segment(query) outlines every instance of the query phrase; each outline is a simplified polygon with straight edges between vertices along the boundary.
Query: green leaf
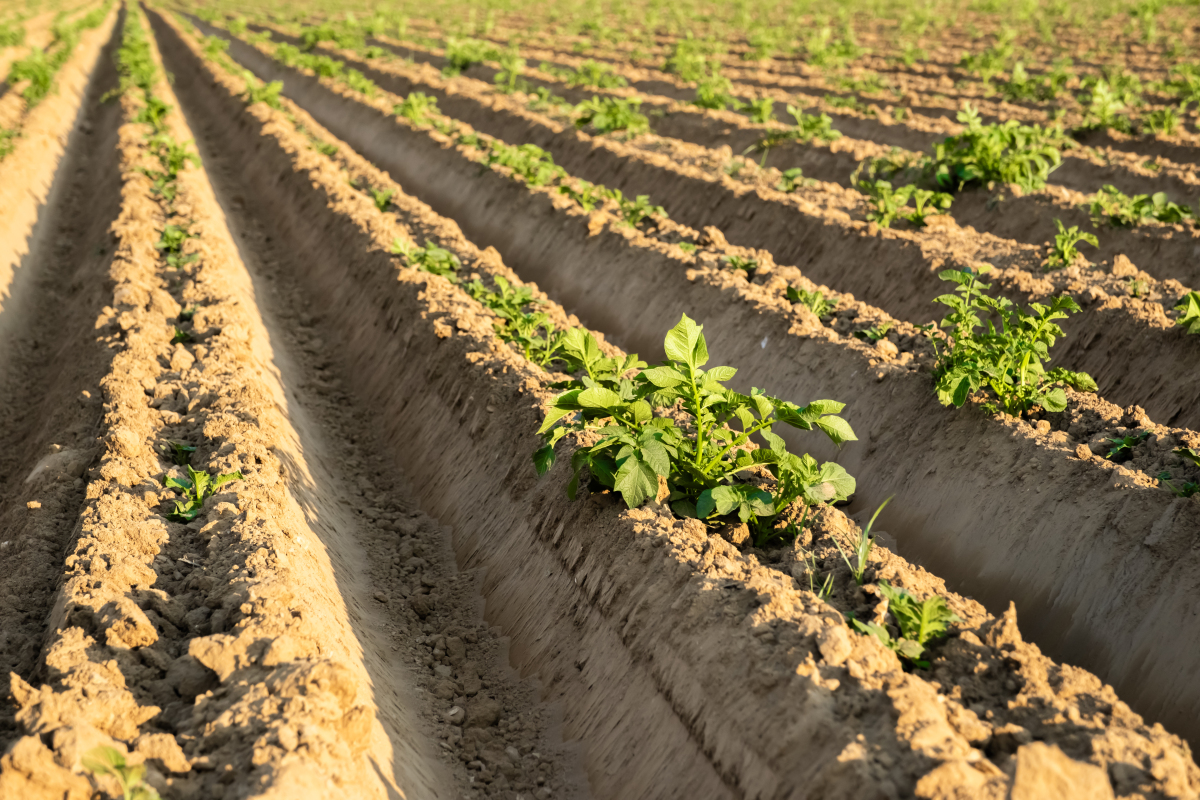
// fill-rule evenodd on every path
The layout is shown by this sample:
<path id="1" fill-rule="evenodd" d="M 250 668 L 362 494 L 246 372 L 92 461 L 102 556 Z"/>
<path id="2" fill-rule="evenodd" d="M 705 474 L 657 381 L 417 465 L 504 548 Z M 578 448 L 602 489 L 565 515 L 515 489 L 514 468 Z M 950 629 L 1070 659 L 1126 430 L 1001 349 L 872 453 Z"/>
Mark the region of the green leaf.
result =
<path id="1" fill-rule="evenodd" d="M 661 366 L 644 370 L 640 373 L 652 384 L 660 388 L 671 388 L 687 381 L 687 377 L 672 367 L 668 366 Z"/>
<path id="2" fill-rule="evenodd" d="M 1065 392 L 1062 388 L 1054 388 L 1042 395 L 1039 401 L 1045 410 L 1051 412 L 1059 412 L 1065 410 L 1067 403 L 1067 398 Z"/>
<path id="3" fill-rule="evenodd" d="M 617 471 L 613 484 L 615 490 L 621 493 L 626 505 L 631 509 L 639 507 L 647 500 L 656 496 L 658 489 L 657 477 L 653 468 L 648 464 L 636 458 L 628 458 L 621 465 Z"/>
<path id="4" fill-rule="evenodd" d="M 848 423 L 840 417 L 834 416 L 826 416 L 816 420 L 812 423 L 825 432 L 834 443 L 839 446 L 848 441 L 857 441 L 856 436 Z"/>
<path id="5" fill-rule="evenodd" d="M 578 402 L 584 408 L 611 410 L 621 408 L 624 404 L 621 398 L 616 392 L 600 387 L 594 387 L 583 390 L 578 396 Z"/>
<path id="6" fill-rule="evenodd" d="M 669 331 L 664 341 L 664 349 L 669 360 L 686 364 L 694 370 L 707 362 L 708 358 L 708 353 L 702 332 L 702 326 L 698 325 L 690 318 L 685 313 L 678 324 Z"/>
<path id="7" fill-rule="evenodd" d="M 536 471 L 539 476 L 546 474 L 553 465 L 555 458 L 554 446 L 550 445 L 545 445 L 533 453 L 533 459 Z"/>

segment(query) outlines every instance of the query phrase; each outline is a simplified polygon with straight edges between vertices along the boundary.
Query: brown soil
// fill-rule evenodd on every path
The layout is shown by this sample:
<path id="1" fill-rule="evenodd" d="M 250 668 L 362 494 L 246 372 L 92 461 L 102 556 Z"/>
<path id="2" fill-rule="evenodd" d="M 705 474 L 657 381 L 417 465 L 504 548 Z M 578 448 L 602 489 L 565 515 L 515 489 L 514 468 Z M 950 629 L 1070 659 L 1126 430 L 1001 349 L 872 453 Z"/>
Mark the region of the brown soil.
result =
<path id="1" fill-rule="evenodd" d="M 437 97 L 444 113 L 508 142 L 532 142 L 552 152 L 556 162 L 575 175 L 635 194 L 669 199 L 674 217 L 696 228 L 715 225 L 733 244 L 770 251 L 776 261 L 800 266 L 810 278 L 884 308 L 894 317 L 925 324 L 937 313 L 930 300 L 945 290 L 937 272 L 949 266 L 969 267 L 985 261 L 1004 270 L 997 276 L 1005 294 L 1026 304 L 1066 290 L 1087 302 L 1090 311 L 1064 323 L 1068 336 L 1055 353 L 1062 363 L 1094 375 L 1104 396 L 1121 405 L 1141 404 L 1155 418 L 1186 427 L 1200 427 L 1200 376 L 1178 375 L 1174 365 L 1192 360 L 1200 343 L 1172 324 L 1173 308 L 1187 289 L 1173 280 L 1157 284 L 1147 274 L 1149 293 L 1143 298 L 1129 298 L 1126 274 L 1138 274 L 1115 259 L 1109 270 L 1067 270 L 1045 276 L 1041 250 L 958 227 L 948 220 L 922 231 L 881 230 L 861 220 L 862 202 L 857 192 L 826 186 L 789 195 L 774 190 L 778 179 L 749 165 L 736 180 L 724 174 L 731 152 L 713 151 L 662 137 L 644 136 L 627 143 L 604 137 L 593 137 L 526 109 L 521 102 L 494 92 L 481 82 L 460 78 L 448 83 L 428 70 L 416 71 L 394 63 L 374 69 L 361 61 L 349 61 L 384 87 L 403 93 L 418 89 Z M 236 40 L 232 52 L 270 80 L 282 79 L 290 92 L 297 72 L 280 67 L 259 51 Z M 418 183 L 433 206 L 442 210 L 427 194 L 443 190 L 437 181 Z M 395 99 L 374 104 L 387 113 Z M 848 219 L 847 207 L 861 218 Z M 852 205 L 839 200 L 844 192 Z"/>
<path id="2" fill-rule="evenodd" d="M 889 365 L 875 350 L 812 330 L 813 321 L 781 301 L 779 285 L 753 287 L 714 267 L 688 274 L 682 250 L 628 247 L 629 233 L 596 237 L 603 220 L 561 219 L 547 189 L 528 194 L 524 187 L 458 157 L 436 133 L 412 135 L 410 126 L 387 115 L 396 98 L 378 97 L 368 103 L 292 71 L 276 69 L 235 45 L 233 53 L 268 79 L 282 79 L 289 94 L 405 185 L 414 188 L 437 209 L 462 221 L 471 238 L 495 245 L 526 279 L 535 279 L 569 309 L 650 359 L 659 353 L 660 321 L 686 312 L 719 331 L 738 331 L 736 338 L 714 335 L 711 352 L 740 367 L 745 382 L 783 396 L 853 397 L 876 415 L 860 446 L 849 448 L 838 459 L 862 480 L 860 503 L 875 504 L 894 491 L 905 497 L 905 510 L 887 522 L 905 549 L 994 608 L 1002 609 L 1013 595 L 1012 582 L 1045 587 L 1022 595 L 1040 642 L 1057 654 L 1098 669 L 1128 697 L 1142 697 L 1149 688 L 1124 645 L 1104 646 L 1103 640 L 1130 642 L 1147 630 L 1141 615 L 1130 615 L 1127 626 L 1114 621 L 1101 577 L 1112 564 L 1095 562 L 1094 596 L 1077 602 L 1053 591 L 1065 581 L 1077 585 L 1064 561 L 1078 565 L 1091 558 L 1084 544 L 1097 534 L 1080 531 L 1078 555 L 1047 557 L 1061 551 L 1061 532 L 1078 526 L 1078 511 L 1061 507 L 1059 493 L 1050 492 L 1038 503 L 1019 491 L 999 498 L 993 487 L 1014 482 L 1013 464 L 1035 464 L 1070 481 L 1071 493 L 1087 492 L 1082 508 L 1112 507 L 1101 527 L 1132 511 L 1125 496 L 1114 495 L 1107 462 L 1085 464 L 1076 458 L 1078 447 L 1103 438 L 1099 430 L 1134 424 L 1122 410 L 1100 402 L 1105 411 L 1045 423 L 1062 429 L 1051 438 L 1033 431 L 1014 440 L 1011 427 L 930 409 L 928 382 L 910 359 Z M 1146 520 L 1159 517 L 1170 496 L 1152 489 L 1149 475 L 1130 473 L 1118 481 L 1143 488 Z M 1152 595 L 1161 592 L 1160 571 L 1179 565 L 1170 559 L 1147 568 L 1144 586 Z M 955 463 L 956 471 L 930 491 L 919 487 L 945 463 Z M 1135 541 L 1114 545 L 1113 556 L 1123 561 L 1141 551 Z M 1192 434 L 1181 430 L 1164 438 L 1157 458 L 1170 458 L 1170 442 Z M 990 457 L 981 464 L 961 456 L 967 446 Z M 1170 715 L 1169 703 L 1150 702 L 1142 707 Z M 988 529 L 984 546 L 978 542 L 980 519 Z M 1016 530 L 1029 532 L 1018 546 L 1010 539 Z M 781 364 L 774 352 L 790 354 Z M 917 454 L 908 441 L 922 442 Z M 729 302 L 739 294 L 748 304 Z M 897 439 L 893 431 L 913 431 Z M 1174 602 L 1191 602 L 1182 594 Z"/>
<path id="3" fill-rule="evenodd" d="M 205 166 L 181 171 L 173 203 L 155 195 L 139 167 L 150 163 L 134 94 L 93 112 L 100 151 L 72 142 L 66 159 L 96 166 L 76 175 L 98 194 L 71 193 L 66 213 L 87 204 L 81 227 L 114 210 L 114 253 L 78 268 L 80 340 L 98 339 L 100 376 L 93 463 L 74 507 L 57 514 L 73 525 L 37 664 L 9 680 L 21 734 L 0 754 L 0 797 L 71 800 L 121 796 L 116 784 L 81 770 L 80 756 L 99 743 L 125 751 L 165 798 L 468 797 L 850 797 L 1050 797 L 1195 797 L 1200 781 L 1188 744 L 1135 713 L 1093 674 L 1052 661 L 1023 639 L 1006 600 L 996 616 L 882 545 L 872 554 L 869 578 L 944 596 L 961 619 L 951 636 L 930 649 L 931 670 L 911 670 L 874 638 L 851 632 L 846 617 L 887 619 L 878 594 L 857 587 L 836 554 L 859 530 L 843 512 L 825 507 L 795 546 L 755 551 L 653 505 L 626 512 L 607 494 L 567 501 L 560 467 L 538 481 L 528 461 L 553 377 L 495 338 L 491 316 L 454 282 L 410 269 L 390 253 L 392 241 L 432 239 L 461 258 L 464 273 L 489 281 L 543 268 L 552 253 L 512 243 L 480 250 L 472 232 L 505 225 L 527 243 L 539 232 L 581 285 L 613 308 L 614 333 L 635 341 L 684 307 L 709 321 L 713 353 L 762 380 L 767 342 L 792 348 L 813 373 L 787 375 L 786 396 L 854 390 L 864 407 L 916 409 L 925 352 L 904 322 L 899 358 L 847 337 L 853 316 L 822 322 L 781 302 L 777 287 L 750 283 L 714 265 L 719 254 L 745 253 L 720 235 L 666 223 L 650 235 L 566 210 L 564 197 L 488 172 L 471 183 L 456 172 L 475 163 L 423 132 L 376 118 L 344 144 L 295 104 L 245 106 L 245 81 L 201 60 L 198 46 L 168 18 L 150 13 L 175 89 L 162 80 L 154 91 L 173 108 L 166 123 L 180 142 L 195 137 Z M 1064 557 L 1058 581 L 1089 614 L 1088 563 L 1121 558 L 1134 603 L 1158 603 L 1161 618 L 1191 619 L 1177 598 L 1138 592 L 1150 568 L 1169 585 L 1190 571 L 1181 510 L 1142 545 L 1149 509 L 1164 493 L 1130 487 L 1120 506 L 1097 490 L 1115 479 L 1141 485 L 1135 470 L 1064 457 L 1063 437 L 1023 423 L 1005 427 L 974 412 L 928 415 L 884 418 L 921 440 L 979 444 L 1004 463 L 1011 454 L 1055 471 L 1067 465 L 1091 512 L 1131 526 L 1110 552 L 1084 548 Z M 464 229 L 420 202 L 346 144 L 394 147 L 398 134 L 414 147 L 400 165 L 426 157 L 462 195 L 444 195 Z M 159 476 L 180 473 L 165 444 L 192 442 L 191 464 L 215 474 L 239 471 L 188 525 L 165 517 L 175 497 Z M 169 270 L 153 245 L 167 222 L 188 226 L 193 261 Z M 306 110 L 353 122 L 377 110 L 323 88 Z M 1073 400 L 1072 436 L 1103 428 L 1116 409 L 1097 400 Z M 617 303 L 613 280 L 647 294 L 656 279 L 662 308 Z M 927 466 L 873 431 L 879 464 Z M 761 251 L 761 277 L 813 284 Z M 1087 624 L 1106 618 L 1135 647 L 1121 609 L 1105 605 Z M 349 180 L 396 191 L 386 213 Z M 1177 667 L 1157 627 L 1144 635 L 1167 670 Z M 825 601 L 803 588 L 829 574 L 833 590 Z M 1029 519 L 1013 517 L 1004 546 L 1036 550 L 1011 538 Z M 1143 461 L 1179 432 L 1160 428 Z M 1187 688 L 1160 668 L 1146 683 Z M 559 324 L 578 322 L 538 291 Z M 883 313 L 847 298 L 845 309 L 865 317 Z M 701 242 L 691 257 L 675 245 L 684 236 Z M 993 568 L 1005 561 L 994 551 L 973 553 Z M 720 330 L 749 332 L 746 342 L 717 336 Z"/>
<path id="4" fill-rule="evenodd" d="M 81 80 L 81 86 L 66 85 L 61 104 L 50 98 L 46 107 L 58 109 L 61 133 L 41 140 L 42 152 L 17 151 L 22 157 L 58 163 L 33 230 L 27 236 L 9 232 L 8 248 L 26 250 L 14 271 L 0 314 L 0 542 L 0 675 L 16 674 L 29 679 L 36 667 L 63 558 L 84 501 L 86 469 L 93 463 L 102 409 L 99 384 L 111 361 L 111 348 L 93 333 L 93 322 L 107 301 L 103 283 L 114 248 L 108 228 L 120 209 L 120 187 L 115 148 L 120 109 L 97 101 L 116 81 L 111 59 L 116 41 L 87 41 L 76 57 L 88 59 L 88 68 L 64 67 Z M 0 692 L 0 751 L 5 750 L 17 732 L 5 686 Z M 89 83 L 86 79 L 91 64 L 98 66 Z M 70 142 L 63 152 L 59 137 Z"/>

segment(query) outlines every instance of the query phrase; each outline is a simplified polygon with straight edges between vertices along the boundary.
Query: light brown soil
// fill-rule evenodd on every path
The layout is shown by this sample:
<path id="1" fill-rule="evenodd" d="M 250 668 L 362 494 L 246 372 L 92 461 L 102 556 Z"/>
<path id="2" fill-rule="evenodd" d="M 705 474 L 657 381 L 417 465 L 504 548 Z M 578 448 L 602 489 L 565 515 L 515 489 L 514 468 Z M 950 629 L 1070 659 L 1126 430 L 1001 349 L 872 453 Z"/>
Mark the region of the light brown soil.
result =
<path id="1" fill-rule="evenodd" d="M 1144 720 L 1093 674 L 1051 660 L 1022 638 L 1006 589 L 994 615 L 881 544 L 872 555 L 869 578 L 945 596 L 961 621 L 930 653 L 932 670 L 909 669 L 876 639 L 851 632 L 846 617 L 885 619 L 886 607 L 871 587 L 859 590 L 837 554 L 860 530 L 843 512 L 825 507 L 796 546 L 756 551 L 652 504 L 626 512 L 609 493 L 569 502 L 561 473 L 576 442 L 566 442 L 552 475 L 537 480 L 528 458 L 554 379 L 494 336 L 493 317 L 456 283 L 407 268 L 390 251 L 393 240 L 434 241 L 456 253 L 470 277 L 545 280 L 544 308 L 558 324 L 579 324 L 555 299 L 574 283 L 580 311 L 610 308 L 611 333 L 652 353 L 666 319 L 685 309 L 708 322 L 713 356 L 744 366 L 747 380 L 778 382 L 763 354 L 785 346 L 806 369 L 786 372 L 776 390 L 788 397 L 853 395 L 864 408 L 904 410 L 875 420 L 905 433 L 864 438 L 879 466 L 912 465 L 917 502 L 947 490 L 929 481 L 928 464 L 977 465 L 947 449 L 973 442 L 998 463 L 982 480 L 1004 486 L 1011 455 L 1069 475 L 1118 544 L 1102 552 L 1089 528 L 1053 576 L 1091 627 L 1060 629 L 1072 644 L 1099 630 L 1132 642 L 1133 617 L 1089 594 L 1088 568 L 1105 575 L 1120 561 L 1133 603 L 1158 603 L 1158 620 L 1190 619 L 1181 598 L 1147 590 L 1150 570 L 1170 585 L 1191 572 L 1182 502 L 1143 546 L 1146 522 L 1165 502 L 1133 469 L 1068 457 L 1062 443 L 1132 417 L 1096 399 L 1074 398 L 1061 436 L 1023 423 L 1005 426 L 974 411 L 931 414 L 921 366 L 929 354 L 906 322 L 896 326 L 904 352 L 895 359 L 848 336 L 861 317 L 887 317 L 851 297 L 828 325 L 780 300 L 778 280 L 814 287 L 792 267 L 776 267 L 766 251 L 753 284 L 716 266 L 718 255 L 750 252 L 672 222 L 641 232 L 571 210 L 564 197 L 479 168 L 469 153 L 312 80 L 288 83 L 305 106 L 245 106 L 246 81 L 202 60 L 195 40 L 154 10 L 149 21 L 174 81 L 157 85 L 175 139 L 195 139 L 205 166 L 181 171 L 173 204 L 154 194 L 140 167 L 150 163 L 134 94 L 92 112 L 98 145 L 70 144 L 66 161 L 93 190 L 50 205 L 46 225 L 84 205 L 76 225 L 100 227 L 114 211 L 113 253 L 77 267 L 78 296 L 67 307 L 89 329 L 61 333 L 96 344 L 71 356 L 98 376 L 93 465 L 74 505 L 56 516 L 73 524 L 37 664 L 8 681 L 21 736 L 0 744 L 0 797 L 70 800 L 121 796 L 114 781 L 87 775 L 79 758 L 97 743 L 124 750 L 167 800 L 330 797 L 659 798 L 706 797 L 1051 797 L 1196 797 L 1200 773 L 1184 740 Z M 170 440 L 196 444 L 190 463 L 215 474 L 241 471 L 188 525 L 165 518 L 176 494 L 162 486 Z M 1027 494 L 999 544 L 1045 559 L 1043 532 L 1027 523 L 1048 508 Z M 153 244 L 166 222 L 189 226 L 192 262 L 170 270 Z M 1183 432 L 1161 428 L 1132 463 L 1145 469 Z M 887 525 L 960 552 L 960 540 L 928 522 L 899 527 Z M 1177 668 L 1160 627 L 1147 629 L 1159 670 Z M 443 216 L 413 196 L 434 183 L 422 169 L 441 176 Z M 1161 672 L 1142 676 L 1148 685 L 1186 688 L 1186 680 Z M 1020 603 L 1045 587 L 1046 573 L 1032 569 Z M 996 548 L 971 552 L 981 566 L 1006 567 Z M 834 590 L 825 601 L 803 588 L 829 574 Z M 617 282 L 661 305 L 621 303 Z M 362 186 L 395 191 L 385 213 Z M 1066 618 L 1054 601 L 1034 629 Z M 1114 480 L 1130 482 L 1122 497 L 1099 491 Z M 46 291 L 3 311 L 56 300 Z M 1010 511 L 972 505 L 987 520 Z M 676 244 L 687 237 L 701 245 L 688 256 Z M 37 499 L 55 496 L 42 478 Z M 97 93 L 113 73 L 97 71 Z"/>
<path id="2" fill-rule="evenodd" d="M 550 151 L 557 162 L 573 174 L 636 195 L 666 198 L 674 218 L 696 228 L 715 226 L 735 245 L 768 250 L 777 262 L 796 264 L 812 279 L 886 309 L 893 316 L 920 324 L 934 318 L 933 298 L 945 291 L 937 273 L 948 266 L 970 267 L 983 262 L 1003 269 L 996 277 L 1005 294 L 1024 304 L 1069 290 L 1090 308 L 1064 323 L 1068 336 L 1056 351 L 1061 362 L 1094 375 L 1102 395 L 1123 406 L 1139 404 L 1155 418 L 1188 427 L 1200 427 L 1200 375 L 1180 374 L 1175 365 L 1193 360 L 1200 342 L 1173 325 L 1171 310 L 1188 289 L 1171 280 L 1158 284 L 1147 275 L 1149 291 L 1145 298 L 1129 298 L 1126 274 L 1138 274 L 1115 259 L 1110 270 L 1068 270 L 1045 276 L 1040 249 L 960 228 L 947 219 L 922 231 L 883 230 L 862 220 L 862 200 L 856 192 L 826 185 L 788 195 L 775 190 L 779 175 L 757 173 L 750 164 L 736 180 L 724 174 L 731 152 L 710 150 L 658 136 L 643 136 L 626 144 L 608 137 L 593 137 L 536 112 L 472 79 L 443 80 L 429 69 L 413 70 L 398 64 L 373 66 L 350 59 L 351 63 L 385 87 L 403 93 L 415 90 L 437 96 L 443 112 L 508 142 L 532 142 Z M 296 73 L 276 66 L 258 50 L 235 41 L 237 56 L 275 81 Z M 440 191 L 439 183 L 431 180 L 424 191 Z M 375 104 L 388 113 L 393 100 Z M 849 219 L 848 208 L 860 218 Z"/>
<path id="3" fill-rule="evenodd" d="M 674 319 L 683 311 L 735 336 L 714 334 L 713 352 L 740 366 L 745 382 L 785 396 L 855 397 L 876 415 L 861 447 L 851 447 L 837 459 L 862 479 L 860 503 L 876 504 L 894 491 L 905 497 L 905 510 L 886 522 L 906 550 L 999 610 L 1012 598 L 1011 583 L 1043 585 L 1029 611 L 1037 621 L 1039 640 L 1059 654 L 1100 670 L 1128 696 L 1141 698 L 1149 688 L 1134 661 L 1126 661 L 1127 645 L 1104 646 L 1100 642 L 1131 641 L 1148 629 L 1140 614 L 1131 615 L 1119 634 L 1101 577 L 1112 566 L 1098 564 L 1090 600 L 1068 600 L 1053 590 L 1070 579 L 1073 567 L 1090 558 L 1085 544 L 1094 534 L 1080 530 L 1076 557 L 1061 555 L 1061 532 L 1078 526 L 1078 510 L 1063 508 L 1054 492 L 1035 502 L 1021 491 L 1002 499 L 993 488 L 1013 482 L 1012 464 L 1033 464 L 1052 473 L 1071 474 L 1072 492 L 1087 492 L 1086 508 L 1114 506 L 1108 521 L 1133 512 L 1114 492 L 1105 461 L 1088 466 L 1075 458 L 1079 445 L 1104 438 L 1083 419 L 1107 418 L 1112 426 L 1132 424 L 1120 408 L 1054 421 L 1053 426 L 1068 428 L 1051 439 L 1034 434 L 1014 439 L 1011 428 L 931 411 L 926 377 L 912 371 L 916 363 L 884 364 L 874 350 L 813 334 L 812 318 L 791 310 L 779 297 L 780 288 L 750 287 L 717 268 L 686 274 L 683 252 L 672 249 L 654 254 L 625 245 L 626 234 L 597 239 L 602 227 L 582 216 L 568 222 L 554 218 L 552 193 L 540 189 L 531 202 L 520 184 L 481 174 L 478 165 L 456 159 L 438 134 L 408 135 L 409 126 L 387 114 L 396 98 L 379 97 L 367 102 L 289 70 L 278 70 L 235 43 L 233 52 L 268 79 L 283 79 L 286 91 L 406 185 L 414 187 L 439 211 L 462 220 L 473 238 L 496 245 L 527 279 L 533 278 L 587 322 L 653 359 L 661 332 L 656 320 Z M 1144 494 L 1146 519 L 1158 518 L 1170 496 L 1151 489 Z M 1158 595 L 1160 571 L 1179 565 L 1171 558 L 1146 568 L 1144 587 Z M 956 471 L 928 492 L 918 487 L 944 463 L 955 463 Z M 1115 546 L 1112 555 L 1122 561 L 1141 551 L 1134 541 Z M 975 452 L 991 454 L 982 464 L 961 457 L 967 441 Z M 1118 479 L 1130 486 L 1153 486 L 1147 474 Z M 1170 703 L 1148 702 L 1147 711 L 1170 714 Z M 1029 538 L 1012 544 L 1013 530 L 1029 531 Z M 952 555 L 946 548 L 951 540 L 962 544 Z M 731 295 L 744 297 L 750 304 L 730 303 Z M 989 531 L 978 543 L 980 519 Z M 903 439 L 893 438 L 893 431 L 913 431 Z M 1169 456 L 1171 437 L 1159 452 Z M 1183 593 L 1171 602 L 1191 602 Z M 790 354 L 782 364 L 775 352 Z M 920 454 L 908 442 L 921 442 Z"/>

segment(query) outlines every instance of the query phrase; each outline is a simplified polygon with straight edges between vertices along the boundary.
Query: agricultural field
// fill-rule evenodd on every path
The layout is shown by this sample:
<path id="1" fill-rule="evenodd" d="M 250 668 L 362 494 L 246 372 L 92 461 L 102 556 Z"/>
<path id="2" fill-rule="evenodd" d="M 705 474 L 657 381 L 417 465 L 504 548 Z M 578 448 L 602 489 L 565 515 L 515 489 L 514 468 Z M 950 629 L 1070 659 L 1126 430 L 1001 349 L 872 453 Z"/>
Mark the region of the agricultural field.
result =
<path id="1" fill-rule="evenodd" d="M 0 691 L 0 799 L 653 798 L 1200 798 L 1200 725 L 1200 18 L 1193 4 L 1165 0 L 910 2 L 469 2 L 0 0 Z"/>

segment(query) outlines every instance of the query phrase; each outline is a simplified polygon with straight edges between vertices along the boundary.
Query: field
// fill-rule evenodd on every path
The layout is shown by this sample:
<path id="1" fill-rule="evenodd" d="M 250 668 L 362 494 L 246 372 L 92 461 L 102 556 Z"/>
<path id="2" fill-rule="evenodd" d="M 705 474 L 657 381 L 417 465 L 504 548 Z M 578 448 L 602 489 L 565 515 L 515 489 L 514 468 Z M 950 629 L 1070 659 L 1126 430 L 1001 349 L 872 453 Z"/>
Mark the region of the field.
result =
<path id="1" fill-rule="evenodd" d="M 1200 482 L 1200 22 L 1193 5 L 1155 0 L 948 3 L 446 2 L 0 0 L 0 548 L 0 799 L 314 798 L 1200 798 Z"/>

